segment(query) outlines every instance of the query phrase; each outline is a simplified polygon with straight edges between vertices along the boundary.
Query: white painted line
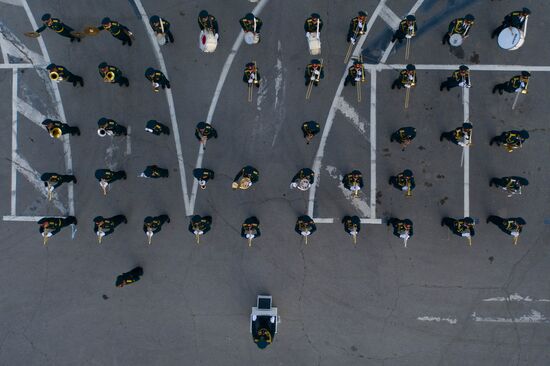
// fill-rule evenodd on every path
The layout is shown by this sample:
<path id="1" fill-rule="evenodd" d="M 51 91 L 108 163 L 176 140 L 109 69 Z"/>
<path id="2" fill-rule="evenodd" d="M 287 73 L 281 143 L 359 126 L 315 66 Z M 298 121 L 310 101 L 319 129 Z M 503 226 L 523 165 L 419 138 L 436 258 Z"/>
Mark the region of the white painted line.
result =
<path id="1" fill-rule="evenodd" d="M 170 115 L 171 125 L 175 143 L 182 190 L 184 205 L 187 217 L 193 214 L 190 206 L 188 194 L 184 160 L 182 151 L 181 142 L 178 124 L 175 111 L 175 107 L 171 89 L 165 89 Z M 159 46 L 154 33 L 149 24 L 149 18 L 140 0 L 133 0 L 140 14 L 143 23 L 155 52 L 156 59 L 162 71 L 168 79 L 170 79 L 167 70 L 162 53 Z"/>
<path id="2" fill-rule="evenodd" d="M 3 59 L 5 63 L 1 64 L 0 65 L 0 69 L 19 69 L 40 68 L 48 66 L 46 65 L 48 64 L 34 65 L 36 64 L 24 63 L 17 63 L 11 64 L 7 63 L 7 59 Z M 2 46 L 2 52 L 4 55 L 4 49 Z"/>
<path id="3" fill-rule="evenodd" d="M 332 224 L 334 223 L 334 219 L 332 218 L 313 218 L 314 222 L 318 224 L 324 224 L 324 223 L 328 224 Z"/>
<path id="4" fill-rule="evenodd" d="M 393 30 L 397 29 L 402 19 L 398 16 L 386 5 L 384 5 L 381 10 L 380 12 L 380 16 Z"/>
<path id="5" fill-rule="evenodd" d="M 446 322 L 452 325 L 453 325 L 457 323 L 457 319 L 455 318 L 445 318 L 430 316 L 421 316 L 423 317 L 418 317 L 417 320 L 431 322 Z"/>
<path id="6" fill-rule="evenodd" d="M 22 6 L 21 1 L 22 0 L 0 0 L 0 2 L 16 6 Z"/>
<path id="7" fill-rule="evenodd" d="M 22 174 L 34 187 L 34 188 L 46 198 L 48 194 L 43 182 L 39 179 L 40 173 L 30 166 L 29 162 L 21 156 L 16 152 L 14 157 L 12 163 L 16 168 L 18 172 Z M 52 195 L 52 201 L 54 205 L 62 214 L 66 214 L 67 210 L 61 202 L 59 201 L 57 193 L 54 191 Z"/>
<path id="8" fill-rule="evenodd" d="M 517 293 L 504 297 L 499 297 L 483 299 L 482 301 L 487 302 L 550 302 L 550 299 L 543 299 L 545 298 L 538 299 L 534 299 L 529 296 L 525 296 L 525 297 L 522 296 Z"/>
<path id="9" fill-rule="evenodd" d="M 382 219 L 368 218 L 361 218 L 360 221 L 363 224 L 382 224 Z"/>
<path id="10" fill-rule="evenodd" d="M 65 162 L 67 174 L 73 174 L 72 162 L 72 158 L 69 135 L 64 135 L 62 139 L 63 143 Z M 54 97 L 57 111 L 62 121 L 67 122 L 67 120 L 63 106 L 57 83 L 53 82 L 48 83 L 53 90 Z M 75 212 L 74 203 L 74 188 L 72 184 L 67 185 L 68 192 L 69 214 L 70 215 L 74 216 Z M 37 30 L 38 26 L 26 0 L 21 0 L 21 3 L 33 28 Z M 43 57 L 48 65 L 51 61 L 46 47 L 42 37 L 37 38 Z"/>
<path id="11" fill-rule="evenodd" d="M 244 39 L 244 32 L 240 31 L 225 62 L 216 87 L 208 112 L 205 123 L 212 124 L 212 120 L 221 92 L 234 59 Z M 190 211 L 187 216 L 189 216 L 193 214 L 195 204 L 198 191 L 198 181 L 194 178 L 190 202 Z M 197 160 L 195 166 L 197 169 L 202 167 L 202 163 L 205 150 L 199 145 Z M 257 16 L 270 0 L 262 0 L 251 12 Z M 260 102 L 259 98 L 257 102 L 259 107 Z"/>
<path id="12" fill-rule="evenodd" d="M 333 124 L 338 104 L 338 99 L 342 92 L 345 79 L 347 75 L 347 71 L 353 62 L 353 57 L 357 57 L 361 53 L 361 48 L 367 37 L 371 29 L 374 22 L 378 17 L 380 12 L 386 1 L 387 0 L 381 0 L 375 9 L 367 24 L 367 29 L 365 35 L 360 38 L 350 59 L 346 67 L 334 97 L 324 126 L 322 126 L 323 130 L 319 145 L 313 164 L 312 168 L 317 178 L 316 183 L 310 188 L 308 204 L 308 216 L 313 217 L 316 189 L 320 182 L 320 171 L 325 148 L 328 137 Z"/>
<path id="13" fill-rule="evenodd" d="M 531 312 L 518 318 L 489 317 L 482 317 L 478 316 L 475 312 L 471 315 L 473 320 L 477 322 L 505 323 L 527 323 L 531 324 L 536 323 L 550 323 L 550 320 L 541 313 L 535 310 L 531 310 Z"/>
<path id="14" fill-rule="evenodd" d="M 543 72 L 550 72 L 550 66 L 513 65 L 478 64 L 474 65 L 467 65 L 471 71 L 491 71 L 496 72 L 503 71 L 501 72 L 516 71 Z M 456 70 L 459 68 L 460 64 L 415 64 L 416 70 Z M 380 63 L 378 64 L 364 64 L 365 69 L 382 71 L 383 70 L 401 70 L 405 68 L 407 64 L 384 64 Z"/>
<path id="15" fill-rule="evenodd" d="M 15 94 L 14 101 L 16 103 L 17 111 L 23 115 L 32 122 L 41 128 L 43 128 L 42 123 L 47 117 L 35 108 L 27 103 L 16 95 Z M 13 70 L 16 72 L 18 70 Z"/>
<path id="16" fill-rule="evenodd" d="M 26 222 L 36 222 L 45 217 L 64 218 L 67 216 L 45 215 L 47 216 L 24 216 L 10 215 L 6 215 L 4 216 L 3 217 L 3 221 L 7 221 Z"/>
<path id="17" fill-rule="evenodd" d="M 377 77 L 377 71 L 371 71 L 371 84 L 370 117 L 370 155 L 371 165 L 370 178 L 371 182 L 370 201 L 370 213 L 369 217 L 374 218 L 376 217 L 376 146 L 376 99 Z"/>
<path id="18" fill-rule="evenodd" d="M 417 0 L 417 1 L 413 6 L 409 12 L 409 14 L 415 14 L 418 10 L 425 0 Z"/>
<path id="19" fill-rule="evenodd" d="M 395 44 L 395 42 L 390 42 L 386 49 L 385 50 L 382 57 L 380 61 L 380 63 L 385 64 Z M 422 4 L 425 0 L 417 0 L 417 1 L 413 6 L 407 15 L 410 14 L 415 14 L 418 9 Z M 398 24 L 394 26 L 391 29 L 396 30 L 398 26 Z"/>
<path id="20" fill-rule="evenodd" d="M 126 145 L 126 155 L 131 155 L 131 126 L 128 126 L 127 128 Z"/>
<path id="21" fill-rule="evenodd" d="M 4 43 L 6 42 L 3 35 L 0 38 L 0 49 L 2 53 L 2 56 L 4 64 L 0 64 L 0 67 L 5 68 L 9 68 L 7 67 L 1 67 L 4 65 L 9 64 L 9 59 L 7 51 L 7 45 Z"/>
<path id="22" fill-rule="evenodd" d="M 470 169 L 469 165 L 470 161 L 469 157 L 470 153 L 470 146 L 463 147 L 464 151 L 464 207 L 464 217 L 470 217 Z M 463 88 L 463 96 L 464 118 L 464 122 L 469 121 L 469 96 L 470 88 Z M 473 132 L 472 134 L 472 142 L 473 140 Z"/>
<path id="23" fill-rule="evenodd" d="M 360 116 L 356 109 L 351 105 L 342 97 L 338 97 L 337 110 L 341 112 L 346 118 L 350 120 L 355 128 L 364 136 L 366 132 L 365 126 L 366 122 L 360 120 Z"/>
<path id="24" fill-rule="evenodd" d="M 16 201 L 17 179 L 17 174 L 15 164 L 14 162 L 17 156 L 18 144 L 17 136 L 18 134 L 18 121 L 17 114 L 18 114 L 16 102 L 18 98 L 18 78 L 17 76 L 18 70 L 13 68 L 12 73 L 12 151 L 11 160 L 12 158 L 11 167 L 11 207 L 10 211 L 11 215 L 16 215 Z"/>

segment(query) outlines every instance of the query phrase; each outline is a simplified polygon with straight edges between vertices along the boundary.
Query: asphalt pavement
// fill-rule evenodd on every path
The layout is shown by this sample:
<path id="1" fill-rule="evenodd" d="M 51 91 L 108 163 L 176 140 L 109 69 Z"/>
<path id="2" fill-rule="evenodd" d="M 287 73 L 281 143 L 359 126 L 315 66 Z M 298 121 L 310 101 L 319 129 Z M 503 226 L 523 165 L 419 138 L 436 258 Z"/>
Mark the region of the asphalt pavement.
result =
<path id="1" fill-rule="evenodd" d="M 0 0 L 0 47 L 5 57 L 0 67 L 0 120 L 6 131 L 0 136 L 3 252 L 0 258 L 0 365 L 250 365 L 548 365 L 550 361 L 550 287 L 548 277 L 550 215 L 548 205 L 550 173 L 545 159 L 549 154 L 546 94 L 550 80 L 550 49 L 544 47 L 548 5 L 538 1 L 421 0 L 416 2 L 419 33 L 413 40 L 410 60 L 404 61 L 404 43 L 392 49 L 386 61 L 382 59 L 391 38 L 391 23 L 410 12 L 415 0 L 359 1 L 179 1 L 62 2 Z M 76 29 L 98 24 L 105 15 L 129 27 L 137 38 L 129 48 L 105 32 L 74 44 L 48 30 L 41 34 L 50 60 L 85 78 L 84 88 L 59 83 L 60 104 L 43 68 L 47 60 L 38 41 L 22 34 L 32 30 L 29 14 L 38 22 L 46 11 Z M 345 72 L 346 36 L 349 20 L 361 9 L 375 17 L 361 50 L 369 72 L 358 103 L 354 87 L 337 88 Z M 147 67 L 163 67 L 141 18 L 140 5 L 149 16 L 156 14 L 171 21 L 175 42 L 160 48 L 171 85 L 171 94 L 153 92 L 143 73 Z M 271 294 L 282 321 L 273 344 L 263 351 L 256 348 L 249 331 L 249 315 L 258 294 Z M 323 18 L 322 55 L 326 76 L 305 101 L 304 70 L 311 57 L 303 31 L 303 21 L 314 11 Z M 517 51 L 503 51 L 489 35 L 507 13 L 525 6 L 531 8 L 525 45 Z M 43 246 L 35 218 L 68 214 L 73 203 L 79 229 L 72 240 L 68 227 Z M 197 14 L 204 8 L 218 18 L 221 36 L 215 53 L 205 54 L 198 49 Z M 73 197 L 64 183 L 51 203 L 37 184 L 37 174 L 49 171 L 66 172 L 69 161 L 78 180 Z M 449 21 L 469 13 L 477 16 L 471 35 L 459 50 L 440 45 Z M 66 142 L 51 139 L 37 121 L 40 116 L 58 117 L 61 110 L 82 133 Z M 466 168 L 461 165 L 462 149 L 437 137 L 463 123 L 466 112 L 475 129 Z M 506 81 L 523 69 L 533 72 L 528 94 L 522 96 L 512 111 L 513 95 L 491 94 L 492 85 Z M 439 224 L 443 216 L 463 217 L 468 202 L 470 215 L 478 221 L 472 247 Z M 259 45 L 238 43 L 238 20 L 257 5 L 264 25 Z M 442 81 L 461 63 L 473 68 L 468 108 L 464 107 L 460 88 L 438 92 Z M 411 62 L 418 66 L 418 84 L 411 93 L 410 106 L 404 110 L 404 91 L 390 89 L 401 65 Z M 488 144 L 491 137 L 511 129 L 527 129 L 531 136 L 522 149 L 512 153 Z M 485 223 L 486 216 L 521 217 L 528 221 L 517 246 L 495 226 Z M 312 166 L 322 157 L 315 195 L 288 188 L 297 170 Z M 520 196 L 511 197 L 487 184 L 492 176 L 522 175 L 531 181 Z M 129 220 L 99 245 L 94 234 L 92 217 L 125 214 Z M 120 67 L 131 83 L 129 88 L 103 84 L 96 68 L 102 61 Z M 408 168 L 415 173 L 417 187 L 411 199 L 387 184 L 389 176 Z M 363 172 L 365 184 L 359 198 L 351 198 L 339 184 L 339 176 L 357 168 Z M 412 219 L 415 231 L 405 247 L 384 223 L 391 216 Z M 124 169 L 129 179 L 113 183 L 104 197 L 93 173 L 98 168 Z M 230 189 L 235 174 L 247 164 L 260 171 L 260 181 L 247 191 Z M 297 217 L 309 211 L 321 221 L 306 245 L 293 230 Z M 97 137 L 97 119 L 109 117 L 130 128 L 129 137 Z M 197 243 L 187 227 L 191 213 L 213 216 L 213 229 Z M 242 75 L 245 63 L 256 61 L 263 79 L 250 104 Z M 168 214 L 171 219 L 149 245 L 141 227 L 145 216 Z M 210 119 L 220 137 L 209 141 L 202 157 L 194 132 L 196 123 Z M 198 163 L 217 172 L 214 180 L 193 199 L 193 169 Z M 240 235 L 241 223 L 250 215 L 259 217 L 262 233 L 250 249 Z M 364 224 L 355 246 L 339 221 L 348 214 L 383 224 Z M 179 129 L 181 160 L 175 135 L 152 136 L 143 129 L 150 118 Z M 416 126 L 418 136 L 405 152 L 389 136 L 401 126 Z M 116 275 L 141 264 L 145 274 L 139 282 L 121 289 L 114 286 Z M 321 133 L 307 146 L 300 130 L 302 122 L 316 119 L 323 130 L 330 124 L 324 144 Z M 170 178 L 156 180 L 137 178 L 146 166 L 154 164 L 170 170 Z"/>

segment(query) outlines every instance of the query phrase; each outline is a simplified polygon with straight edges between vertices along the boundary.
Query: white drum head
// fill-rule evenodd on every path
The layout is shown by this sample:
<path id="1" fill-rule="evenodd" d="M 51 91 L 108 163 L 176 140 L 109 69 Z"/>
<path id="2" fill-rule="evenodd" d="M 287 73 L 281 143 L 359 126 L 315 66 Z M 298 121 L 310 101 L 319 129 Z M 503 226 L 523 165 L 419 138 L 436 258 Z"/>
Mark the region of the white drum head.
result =
<path id="1" fill-rule="evenodd" d="M 314 37 L 315 36 L 310 36 L 308 39 L 308 41 L 309 51 L 311 55 L 319 55 L 321 52 L 321 45 L 320 38 Z"/>
<path id="2" fill-rule="evenodd" d="M 259 34 L 252 32 L 245 32 L 244 37 L 245 42 L 248 44 L 255 44 L 259 42 Z"/>
<path id="3" fill-rule="evenodd" d="M 165 44 L 166 44 L 166 39 L 165 34 L 161 33 L 157 33 L 159 34 L 156 34 L 156 38 L 159 45 L 161 46 Z"/>
<path id="4" fill-rule="evenodd" d="M 455 33 L 456 34 L 451 35 L 449 41 L 450 45 L 454 47 L 457 47 L 462 45 L 463 41 L 463 37 L 459 34 Z"/>
<path id="5" fill-rule="evenodd" d="M 213 52 L 216 50 L 217 46 L 217 40 L 215 36 L 212 32 L 209 32 L 201 31 L 199 35 L 199 47 L 203 52 L 208 53 Z"/>
<path id="6" fill-rule="evenodd" d="M 498 37 L 498 45 L 503 49 L 509 50 L 513 50 L 517 49 L 522 46 L 524 42 L 524 38 L 523 34 L 519 29 L 512 27 L 507 27 L 501 31 Z"/>

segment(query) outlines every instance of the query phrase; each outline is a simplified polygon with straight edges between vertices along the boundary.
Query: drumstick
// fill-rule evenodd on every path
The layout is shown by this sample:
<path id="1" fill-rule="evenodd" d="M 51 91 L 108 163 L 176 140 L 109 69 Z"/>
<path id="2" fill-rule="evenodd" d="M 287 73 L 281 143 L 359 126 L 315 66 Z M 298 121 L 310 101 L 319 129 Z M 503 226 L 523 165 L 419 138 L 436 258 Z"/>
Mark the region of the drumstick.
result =
<path id="1" fill-rule="evenodd" d="M 519 98 L 519 95 L 522 93 L 520 92 L 516 92 L 516 95 L 512 106 L 512 110 L 514 110 L 516 106 L 516 104 Z"/>
<path id="2" fill-rule="evenodd" d="M 161 29 L 161 33 L 163 33 L 164 35 L 165 32 L 162 20 L 163 19 L 159 17 Z"/>

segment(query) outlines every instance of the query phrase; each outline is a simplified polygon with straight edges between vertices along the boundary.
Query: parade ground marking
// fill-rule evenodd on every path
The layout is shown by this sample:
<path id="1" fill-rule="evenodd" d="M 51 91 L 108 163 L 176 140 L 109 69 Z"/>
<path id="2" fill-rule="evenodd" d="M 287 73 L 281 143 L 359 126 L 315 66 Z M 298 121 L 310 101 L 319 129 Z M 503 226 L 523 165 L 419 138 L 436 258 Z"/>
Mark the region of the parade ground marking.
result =
<path id="1" fill-rule="evenodd" d="M 51 62 L 48 52 L 43 39 L 40 36 L 37 40 L 42 54 L 43 62 L 37 62 L 31 58 L 28 64 L 23 63 L 9 64 L 8 55 L 6 48 L 5 41 L 2 39 L 2 53 L 4 64 L 0 64 L 0 69 L 12 69 L 12 138 L 11 171 L 11 192 L 10 215 L 3 216 L 3 221 L 37 221 L 34 216 L 20 216 L 16 215 L 17 182 L 17 161 L 20 159 L 17 153 L 18 145 L 18 122 L 17 113 L 19 112 L 18 105 L 18 70 L 24 68 L 39 68 L 43 67 Z M 58 116 L 64 121 L 66 121 L 66 117 L 58 87 L 56 83 L 48 83 L 50 80 L 45 80 L 47 89 L 52 92 Z M 72 174 L 72 157 L 69 136 L 63 136 L 63 146 L 66 170 L 68 174 Z M 37 29 L 38 27 L 31 10 L 26 0 L 9 3 L 11 4 L 23 7 L 33 29 Z M 74 187 L 68 184 L 68 214 L 73 216 L 75 212 L 74 203 Z M 62 205 L 57 200 L 58 206 Z M 36 70 L 40 75 L 40 70 Z"/>
<path id="2" fill-rule="evenodd" d="M 212 124 L 212 120 L 220 95 L 230 69 L 235 57 L 244 39 L 244 33 L 240 31 L 225 62 L 220 75 L 207 115 L 205 123 Z M 190 211 L 189 215 L 193 214 L 195 204 L 198 191 L 198 180 L 194 179 L 190 201 Z M 196 169 L 201 168 L 205 150 L 199 144 L 197 160 L 195 166 Z M 251 11 L 254 15 L 258 16 L 263 8 L 264 8 L 270 0 L 261 0 L 257 6 Z"/>

